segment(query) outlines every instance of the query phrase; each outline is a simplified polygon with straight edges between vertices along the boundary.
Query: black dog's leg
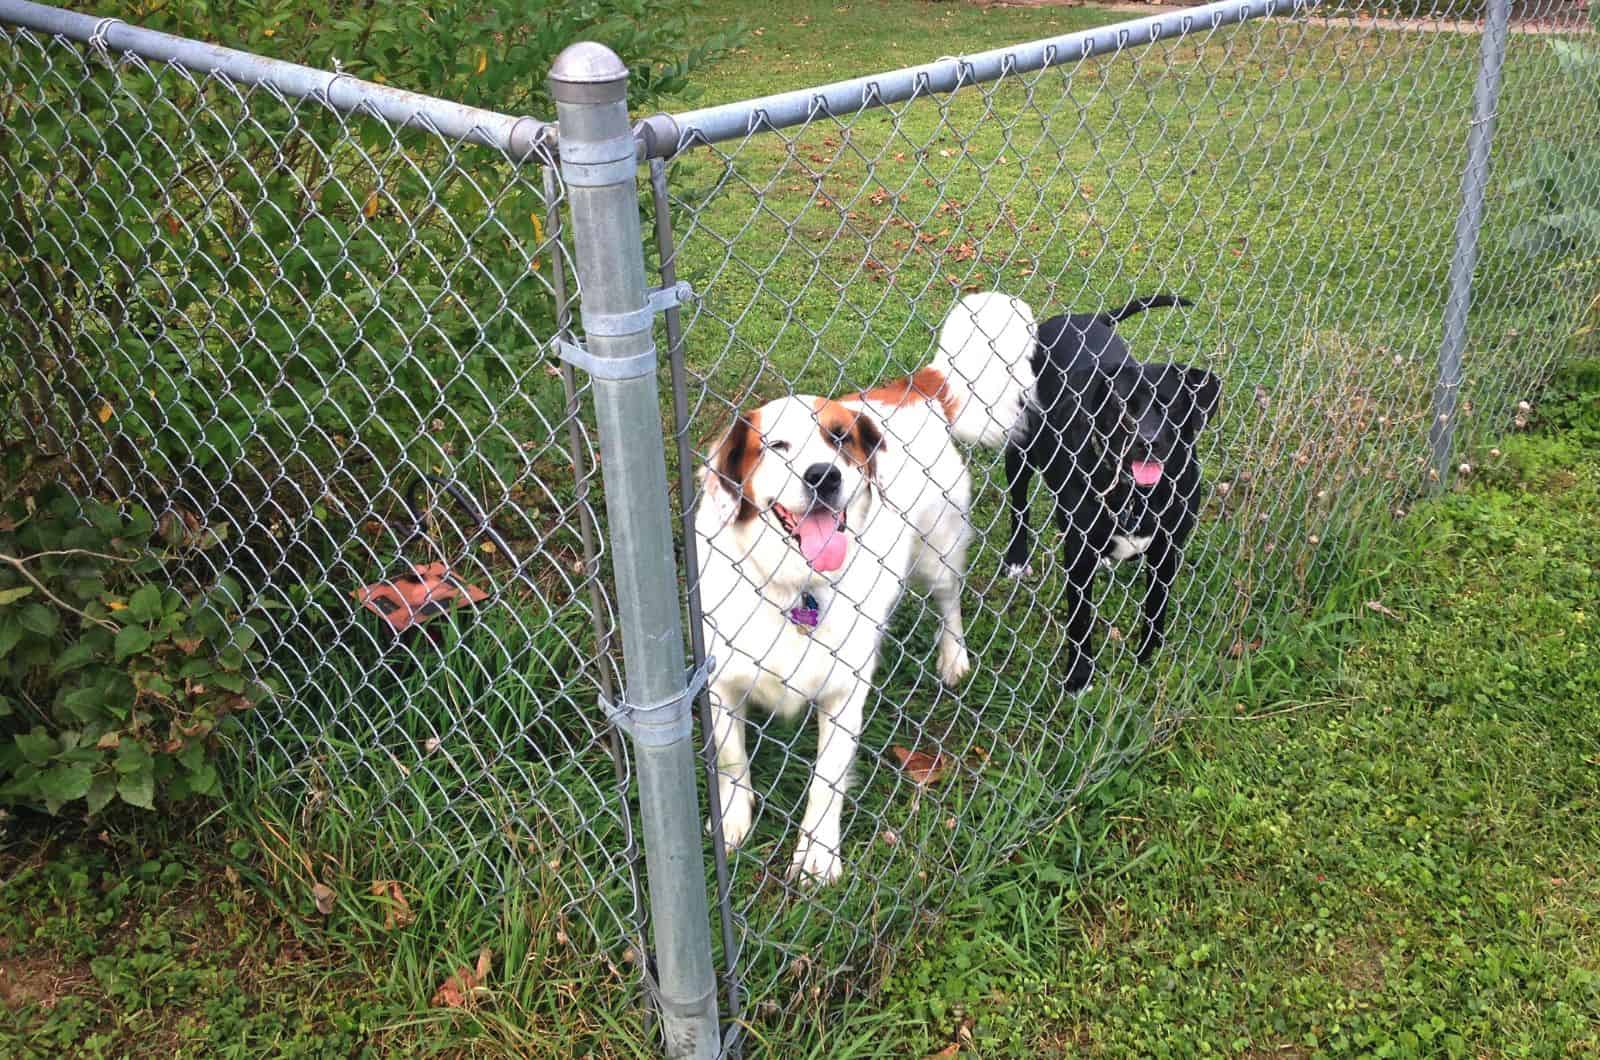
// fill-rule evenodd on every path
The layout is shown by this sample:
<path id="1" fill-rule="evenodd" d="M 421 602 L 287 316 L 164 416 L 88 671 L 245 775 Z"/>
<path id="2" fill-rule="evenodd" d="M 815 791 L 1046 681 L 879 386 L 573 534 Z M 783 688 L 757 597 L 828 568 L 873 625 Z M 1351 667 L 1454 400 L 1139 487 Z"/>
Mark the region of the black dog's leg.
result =
<path id="1" fill-rule="evenodd" d="M 1025 450 L 1013 443 L 1008 443 L 1005 449 L 1005 469 L 1008 485 L 1008 495 L 1012 518 L 1012 534 L 1004 557 L 1005 573 L 1011 577 L 1020 577 L 1030 572 L 1031 540 L 1028 520 L 1029 488 L 1034 470 Z"/>
<path id="2" fill-rule="evenodd" d="M 1143 603 L 1144 631 L 1137 657 L 1138 663 L 1147 664 L 1164 643 L 1166 618 L 1170 593 L 1178 572 L 1182 549 L 1165 534 L 1158 534 L 1146 554 L 1144 567 L 1146 591 Z"/>
<path id="3" fill-rule="evenodd" d="M 1066 586 L 1062 597 L 1067 611 L 1069 651 L 1069 667 L 1065 683 L 1068 692 L 1077 693 L 1085 690 L 1093 679 L 1094 661 L 1091 639 L 1095 609 L 1093 598 L 1093 580 L 1099 566 L 1099 552 L 1092 548 L 1087 534 L 1072 529 L 1070 513 L 1064 508 L 1057 508 L 1057 517 L 1065 532 L 1064 550 L 1066 565 Z"/>

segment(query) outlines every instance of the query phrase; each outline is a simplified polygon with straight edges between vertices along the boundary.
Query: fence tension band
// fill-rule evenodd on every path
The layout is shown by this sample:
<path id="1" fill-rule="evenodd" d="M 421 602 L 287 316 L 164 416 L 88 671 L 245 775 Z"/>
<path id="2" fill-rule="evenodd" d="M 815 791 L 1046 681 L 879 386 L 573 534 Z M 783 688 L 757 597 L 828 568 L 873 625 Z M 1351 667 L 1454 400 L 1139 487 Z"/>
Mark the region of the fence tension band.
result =
<path id="1" fill-rule="evenodd" d="M 636 180 L 644 144 L 630 136 L 595 142 L 567 140 L 558 142 L 562 179 L 569 185 L 580 187 L 602 187 Z"/>
<path id="2" fill-rule="evenodd" d="M 689 672 L 684 688 L 667 698 L 651 704 L 635 704 L 627 701 L 625 689 L 621 703 L 614 703 L 602 696 L 599 701 L 605 715 L 610 722 L 641 745 L 651 747 L 667 746 L 692 735 L 692 702 L 704 686 L 715 665 L 715 659 L 708 656 L 700 665 Z"/>
<path id="3" fill-rule="evenodd" d="M 581 313 L 585 334 L 612 337 L 631 335 L 648 330 L 655 315 L 686 304 L 694 297 L 692 285 L 681 281 L 671 286 L 651 289 L 647 292 L 648 304 L 637 311 L 617 314 Z M 657 352 L 653 342 L 646 351 L 623 357 L 593 357 L 583 345 L 562 339 L 556 343 L 559 358 L 597 378 L 616 381 L 654 374 L 657 366 Z"/>

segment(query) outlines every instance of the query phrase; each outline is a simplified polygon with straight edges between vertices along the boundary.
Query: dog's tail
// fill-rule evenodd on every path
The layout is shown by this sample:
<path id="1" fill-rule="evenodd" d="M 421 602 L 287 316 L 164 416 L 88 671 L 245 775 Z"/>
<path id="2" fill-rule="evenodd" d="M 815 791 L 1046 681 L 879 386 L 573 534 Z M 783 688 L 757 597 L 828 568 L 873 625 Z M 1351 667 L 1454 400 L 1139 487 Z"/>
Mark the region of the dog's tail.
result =
<path id="1" fill-rule="evenodd" d="M 1108 326 L 1112 326 L 1121 321 L 1149 309 L 1172 307 L 1192 307 L 1192 302 L 1180 296 L 1164 294 L 1156 294 L 1133 299 L 1118 310 L 1101 312 L 1096 319 Z"/>
<path id="2" fill-rule="evenodd" d="M 928 370 L 941 376 L 940 397 L 957 440 L 999 449 L 1023 413 L 1027 396 L 1034 384 L 1032 357 L 1037 341 L 1034 313 L 1025 301 L 996 291 L 965 295 L 950 312 L 941 326 L 936 354 Z"/>

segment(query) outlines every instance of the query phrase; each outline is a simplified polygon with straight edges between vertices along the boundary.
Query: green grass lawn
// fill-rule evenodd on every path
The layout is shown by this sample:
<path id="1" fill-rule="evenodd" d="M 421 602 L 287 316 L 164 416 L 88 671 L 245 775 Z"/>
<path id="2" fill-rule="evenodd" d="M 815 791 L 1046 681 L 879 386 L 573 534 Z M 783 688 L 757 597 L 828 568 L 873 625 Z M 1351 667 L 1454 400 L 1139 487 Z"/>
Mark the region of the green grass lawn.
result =
<path id="1" fill-rule="evenodd" d="M 1006 534 L 998 453 L 973 453 L 978 538 L 968 572 L 967 625 L 980 664 L 972 681 L 952 696 L 928 676 L 932 617 L 914 600 L 886 648 L 845 825 L 860 870 L 812 901 L 793 901 L 773 884 L 802 808 L 813 739 L 809 725 L 760 724 L 753 776 L 766 819 L 734 861 L 732 897 L 746 930 L 744 981 L 763 1002 L 796 998 L 799 985 L 835 989 L 827 968 L 873 964 L 933 908 L 1007 858 L 1019 831 L 1049 824 L 1081 785 L 1103 776 L 1230 681 L 1234 648 L 1291 635 L 1327 585 L 1348 577 L 1356 545 L 1423 484 L 1430 405 L 1479 41 L 1473 35 L 1372 33 L 1268 20 L 944 95 L 687 152 L 669 164 L 680 275 L 700 292 L 686 334 L 693 438 L 705 444 L 740 410 L 789 391 L 826 394 L 856 389 L 927 363 L 933 332 L 961 291 L 1000 288 L 1048 312 L 1115 304 L 1155 290 L 1188 294 L 1196 308 L 1141 316 L 1123 330 L 1137 356 L 1206 365 L 1224 378 L 1223 408 L 1201 446 L 1208 478 L 1229 488 L 1212 496 L 1186 558 L 1174 609 L 1184 630 L 1148 671 L 1128 659 L 1141 588 L 1131 574 L 1103 580 L 1097 631 L 1106 644 L 1099 693 L 1072 702 L 1054 684 L 1065 645 L 1057 535 L 1041 534 L 1037 582 L 1005 583 L 996 574 Z M 1584 102 L 1560 81 L 1544 43 L 1519 39 L 1511 46 L 1468 368 L 1463 448 L 1506 424 L 1514 401 L 1536 391 L 1594 294 L 1594 262 L 1567 284 L 1555 269 L 1510 255 L 1502 237 L 1530 206 L 1508 183 L 1535 140 L 1575 136 L 1559 114 Z M 1094 25 L 1094 10 L 931 5 L 903 0 L 792 4 L 770 11 L 714 0 L 705 15 L 718 28 L 745 19 L 749 44 L 705 79 L 704 104 L 791 89 Z M 974 766 L 937 792 L 914 791 L 883 753 L 896 745 L 944 751 Z M 1046 522 L 1041 490 L 1033 522 Z"/>
<path id="2" fill-rule="evenodd" d="M 688 154 L 670 164 L 682 274 L 702 295 L 687 332 L 695 440 L 708 439 L 737 409 L 786 390 L 852 390 L 923 363 L 932 330 L 961 288 L 1001 286 L 1053 310 L 1169 288 L 1201 301 L 1191 312 L 1148 315 L 1125 329 L 1133 348 L 1215 367 L 1228 389 L 1205 455 L 1208 477 L 1233 489 L 1209 503 L 1176 606 L 1192 625 L 1154 669 L 1141 672 L 1108 640 L 1106 691 L 1077 705 L 1050 695 L 1058 572 L 1009 596 L 994 583 L 1000 528 L 993 456 L 977 458 L 979 536 L 968 593 L 970 636 L 989 662 L 959 699 L 939 692 L 924 673 L 932 624 L 913 606 L 894 628 L 846 825 L 858 876 L 811 902 L 789 899 L 762 870 L 783 862 L 813 740 L 807 726 L 768 725 L 758 738 L 757 780 L 775 811 L 734 863 L 735 901 L 747 922 L 754 1055 L 922 1055 L 963 1043 L 983 1055 L 1420 1054 L 1580 1054 L 1594 1047 L 1595 671 L 1596 382 L 1491 456 L 1517 398 L 1535 396 L 1596 291 L 1594 262 L 1548 267 L 1511 256 L 1503 237 L 1532 204 L 1506 185 L 1535 140 L 1579 136 L 1574 107 L 1540 41 L 1512 40 L 1471 343 L 1461 455 L 1479 467 L 1465 489 L 1391 524 L 1422 482 L 1421 455 L 1478 41 L 1468 36 L 1371 34 L 1263 23 L 953 96 Z M 13 817 L 0 864 L 0 1000 L 18 1016 L 0 1029 L 0 1054 L 316 1055 L 434 1050 L 463 1055 L 627 1055 L 648 1051 L 635 1000 L 623 826 L 586 694 L 584 614 L 574 605 L 558 615 L 502 611 L 408 668 L 346 643 L 309 645 L 324 663 L 243 765 L 257 783 L 218 830 L 189 841 L 135 827 L 91 839 Z M 758 33 L 703 79 L 702 104 L 813 84 L 1121 18 L 1093 8 L 997 8 L 891 0 L 761 7 L 711 0 L 712 25 L 743 17 Z M 976 767 L 919 793 L 882 756 L 893 743 L 957 746 Z M 471 1011 L 427 1005 L 444 978 L 489 948 L 490 980 Z M 1101 602 L 1103 634 L 1129 626 L 1131 580 L 1115 579 Z M 1153 761 L 1127 759 L 1198 711 Z M 1095 775 L 1107 781 L 1065 815 L 1068 793 Z"/>
<path id="3" fill-rule="evenodd" d="M 925 1056 L 959 1042 L 967 1056 L 1583 1056 L 1600 1050 L 1600 566 L 1600 364 L 1565 379 L 1534 432 L 1507 439 L 1464 487 L 1372 539 L 1346 580 L 1290 634 L 1250 658 L 1250 669 L 1153 757 L 1119 772 L 1054 830 L 1036 837 L 911 944 L 872 997 L 830 1008 L 825 998 L 753 1030 L 755 1056 Z M 602 989 L 565 979 L 526 921 L 479 940 L 495 948 L 488 986 L 475 1013 L 426 1007 L 446 973 L 453 895 L 410 896 L 413 925 L 367 924 L 346 897 L 327 919 L 277 879 L 271 853 L 210 828 L 192 839 L 148 828 L 93 837 L 13 816 L 0 855 L 0 1053 L 16 1056 L 315 1056 L 437 1051 L 450 1055 L 634 1055 L 643 1051 L 622 980 Z"/>

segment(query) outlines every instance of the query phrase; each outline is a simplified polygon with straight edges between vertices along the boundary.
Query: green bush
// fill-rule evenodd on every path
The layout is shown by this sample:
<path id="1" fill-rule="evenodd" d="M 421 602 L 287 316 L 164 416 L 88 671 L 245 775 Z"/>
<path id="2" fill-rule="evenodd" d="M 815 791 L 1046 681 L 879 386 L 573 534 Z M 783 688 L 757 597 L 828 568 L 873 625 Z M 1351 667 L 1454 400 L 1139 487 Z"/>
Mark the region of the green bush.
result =
<path id="1" fill-rule="evenodd" d="M 1528 252 L 1592 253 L 1600 249 L 1600 144 L 1571 138 L 1565 143 L 1535 142 L 1527 170 L 1511 184 L 1512 188 L 1533 188 L 1542 209 L 1538 216 L 1518 227 L 1512 236 L 1514 243 Z M 1576 41 L 1553 39 L 1546 41 L 1564 76 L 1587 101 L 1588 114 L 1571 116 L 1573 130 L 1585 127 L 1585 122 L 1600 120 L 1600 47 Z M 1591 8 L 1591 19 L 1600 29 L 1600 4 Z"/>
<path id="2" fill-rule="evenodd" d="M 115 800 L 145 809 L 195 796 L 219 794 L 218 776 L 211 753 L 230 718 L 257 705 L 269 690 L 247 674 L 260 659 L 261 618 L 241 614 L 243 595 L 233 579 L 196 576 L 217 533 L 170 516 L 158 522 L 140 507 L 121 511 L 50 486 L 35 493 L 14 488 L 0 509 L 0 803 L 31 805 L 55 814 L 69 807 L 97 815 Z"/>
<path id="3" fill-rule="evenodd" d="M 0 339 L 0 415 L 14 415 L 119 496 L 186 496 L 205 515 L 268 503 L 274 516 L 299 517 L 329 497 L 355 499 L 357 512 L 396 467 L 510 481 L 528 472 L 565 415 L 560 382 L 545 371 L 555 309 L 551 278 L 560 251 L 545 231 L 541 173 L 492 151 L 172 68 L 103 59 L 72 45 L 0 38 Z M 633 100 L 646 109 L 686 89 L 686 76 L 722 46 L 719 38 L 690 48 L 686 5 L 669 0 L 488 0 L 370 4 L 173 0 L 146 6 L 107 5 L 101 13 L 499 110 L 551 118 L 544 80 L 555 54 L 580 37 L 608 42 L 631 67 Z"/>

